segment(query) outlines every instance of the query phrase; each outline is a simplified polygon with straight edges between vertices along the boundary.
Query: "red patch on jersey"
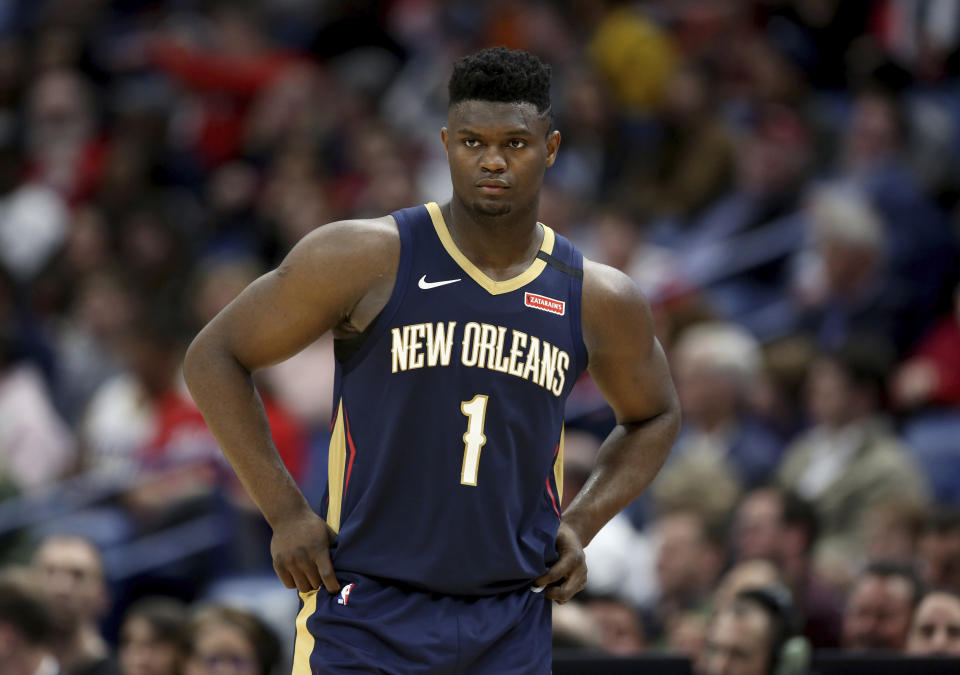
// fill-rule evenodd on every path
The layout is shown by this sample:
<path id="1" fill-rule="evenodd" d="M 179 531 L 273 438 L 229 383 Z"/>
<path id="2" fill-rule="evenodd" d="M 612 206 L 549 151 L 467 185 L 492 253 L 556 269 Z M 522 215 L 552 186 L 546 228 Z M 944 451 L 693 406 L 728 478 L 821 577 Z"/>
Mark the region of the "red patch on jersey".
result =
<path id="1" fill-rule="evenodd" d="M 537 294 L 526 292 L 525 297 L 524 304 L 529 307 L 535 308 L 562 316 L 565 314 L 565 302 Z"/>

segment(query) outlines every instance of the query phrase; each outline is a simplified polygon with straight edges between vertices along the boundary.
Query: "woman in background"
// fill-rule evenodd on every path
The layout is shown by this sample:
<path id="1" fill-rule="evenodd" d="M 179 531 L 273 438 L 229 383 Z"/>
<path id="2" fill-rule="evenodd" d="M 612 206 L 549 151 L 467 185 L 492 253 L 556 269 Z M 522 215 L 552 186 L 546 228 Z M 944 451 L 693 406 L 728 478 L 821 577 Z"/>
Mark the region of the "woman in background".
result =
<path id="1" fill-rule="evenodd" d="M 187 653 L 187 632 L 188 610 L 182 602 L 173 598 L 144 598 L 133 604 L 125 614 L 121 628 L 118 658 L 122 675 L 179 675 Z"/>

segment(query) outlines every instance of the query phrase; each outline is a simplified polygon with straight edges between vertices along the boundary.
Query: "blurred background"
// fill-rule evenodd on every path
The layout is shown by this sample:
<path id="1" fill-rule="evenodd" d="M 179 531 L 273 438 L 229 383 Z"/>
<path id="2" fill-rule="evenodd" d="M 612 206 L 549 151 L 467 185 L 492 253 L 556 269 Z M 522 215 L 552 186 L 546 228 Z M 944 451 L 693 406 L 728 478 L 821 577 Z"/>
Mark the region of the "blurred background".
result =
<path id="1" fill-rule="evenodd" d="M 630 274 L 647 296 L 684 405 L 684 428 L 666 467 L 648 492 L 609 525 L 587 551 L 592 580 L 581 599 L 557 611 L 556 645 L 619 654 L 678 652 L 702 660 L 716 608 L 746 586 L 777 584 L 787 589 L 813 646 L 906 649 L 919 584 L 887 636 L 851 625 L 866 569 L 881 563 L 929 586 L 960 591 L 960 207 L 960 4 L 951 0 L 738 0 L 394 1 L 6 0 L 0 8 L 0 563 L 45 574 L 47 592 L 66 574 L 58 604 L 76 604 L 56 655 L 72 673 L 135 642 L 123 617 L 147 595 L 173 603 L 160 613 L 176 624 L 191 606 L 226 605 L 251 612 L 277 632 L 282 661 L 291 645 L 297 598 L 272 577 L 268 528 L 235 480 L 183 385 L 178 370 L 189 339 L 249 282 L 275 266 L 302 235 L 334 219 L 372 217 L 451 194 L 439 130 L 446 118 L 446 81 L 455 57 L 499 43 L 531 51 L 553 65 L 553 114 L 564 141 L 542 192 L 540 219 L 574 241 L 590 257 Z M 302 488 L 315 501 L 324 491 L 333 376 L 332 342 L 323 338 L 298 356 L 256 375 L 279 451 Z M 613 418 L 587 375 L 568 401 L 566 502 L 585 478 Z M 79 570 L 90 576 L 90 596 L 75 597 Z"/>

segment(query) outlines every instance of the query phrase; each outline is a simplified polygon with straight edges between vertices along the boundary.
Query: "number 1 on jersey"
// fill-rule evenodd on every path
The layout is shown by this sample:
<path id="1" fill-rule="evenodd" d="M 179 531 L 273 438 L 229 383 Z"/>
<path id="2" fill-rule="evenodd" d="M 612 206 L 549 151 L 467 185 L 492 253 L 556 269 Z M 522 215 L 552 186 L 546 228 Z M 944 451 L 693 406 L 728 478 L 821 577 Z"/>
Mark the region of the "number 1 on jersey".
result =
<path id="1" fill-rule="evenodd" d="M 479 460 L 482 446 L 487 442 L 483 430 L 488 396 L 478 394 L 472 400 L 461 402 L 461 412 L 468 418 L 467 431 L 463 436 L 464 446 L 464 452 L 461 476 L 461 484 L 465 485 L 476 486 Z"/>

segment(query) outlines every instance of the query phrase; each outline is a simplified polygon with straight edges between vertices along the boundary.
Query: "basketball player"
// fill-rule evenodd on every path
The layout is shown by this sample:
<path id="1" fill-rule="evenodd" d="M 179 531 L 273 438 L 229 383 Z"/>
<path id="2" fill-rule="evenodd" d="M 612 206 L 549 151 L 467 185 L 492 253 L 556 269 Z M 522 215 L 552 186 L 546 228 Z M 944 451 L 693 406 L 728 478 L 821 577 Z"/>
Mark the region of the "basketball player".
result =
<path id="1" fill-rule="evenodd" d="M 607 521 L 638 496 L 660 468 L 676 435 L 679 416 L 675 393 L 645 300 L 627 276 L 583 258 L 567 240 L 536 220 L 543 172 L 555 162 L 561 133 L 551 129 L 550 68 L 527 53 L 495 47 L 458 60 L 450 80 L 448 126 L 440 131 L 450 164 L 454 195 L 449 203 L 415 206 L 378 219 L 336 222 L 317 229 L 302 240 L 276 270 L 256 281 L 196 336 L 185 361 L 185 375 L 193 395 L 236 472 L 273 529 L 272 554 L 279 579 L 301 594 L 294 672 L 418 672 L 543 673 L 550 671 L 551 602 L 566 602 L 585 585 L 584 547 Z M 336 338 L 337 372 L 327 500 L 308 505 L 278 457 L 249 373 L 294 354 L 330 329 Z M 564 402 L 578 376 L 587 366 L 620 422 L 600 450 L 597 465 L 576 499 L 560 514 Z"/>

